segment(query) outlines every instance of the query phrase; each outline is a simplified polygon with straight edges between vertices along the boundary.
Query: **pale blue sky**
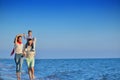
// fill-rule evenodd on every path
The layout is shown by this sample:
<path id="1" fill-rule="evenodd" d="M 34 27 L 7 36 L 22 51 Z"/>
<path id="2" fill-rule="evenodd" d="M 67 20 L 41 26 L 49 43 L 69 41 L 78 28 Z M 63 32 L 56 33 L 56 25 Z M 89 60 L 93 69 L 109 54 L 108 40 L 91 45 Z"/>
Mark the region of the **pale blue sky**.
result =
<path id="1" fill-rule="evenodd" d="M 33 35 L 37 38 L 37 44 L 36 49 L 37 55 L 36 57 L 41 59 L 44 58 L 99 58 L 110 58 L 119 57 L 120 59 L 120 1 L 118 0 L 0 0 L 0 35 L 1 33 L 0 42 L 0 58 L 14 58 L 9 56 L 10 53 L 13 47 L 13 40 L 16 34 L 21 33 L 26 33 L 29 29 L 33 31 Z M 25 43 L 25 40 L 22 41 Z"/>

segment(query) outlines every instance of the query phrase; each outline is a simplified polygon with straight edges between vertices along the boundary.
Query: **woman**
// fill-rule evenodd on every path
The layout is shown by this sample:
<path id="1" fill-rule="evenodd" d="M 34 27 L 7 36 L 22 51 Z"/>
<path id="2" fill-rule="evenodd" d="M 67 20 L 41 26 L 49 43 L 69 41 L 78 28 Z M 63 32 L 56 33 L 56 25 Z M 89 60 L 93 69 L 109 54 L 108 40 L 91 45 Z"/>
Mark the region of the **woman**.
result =
<path id="1" fill-rule="evenodd" d="M 16 64 L 16 72 L 17 80 L 21 80 L 21 72 L 22 64 L 23 60 L 22 62 L 23 51 L 23 47 L 22 38 L 23 34 L 20 34 L 16 36 L 14 43 L 14 47 L 15 55 L 14 59 Z"/>
<path id="2" fill-rule="evenodd" d="M 26 61 L 27 63 L 29 76 L 30 80 L 33 80 L 35 78 L 34 73 L 34 67 L 35 59 L 34 61 L 35 51 L 31 50 L 33 49 L 33 39 L 29 39 L 25 46 L 24 51 L 26 57 Z"/>

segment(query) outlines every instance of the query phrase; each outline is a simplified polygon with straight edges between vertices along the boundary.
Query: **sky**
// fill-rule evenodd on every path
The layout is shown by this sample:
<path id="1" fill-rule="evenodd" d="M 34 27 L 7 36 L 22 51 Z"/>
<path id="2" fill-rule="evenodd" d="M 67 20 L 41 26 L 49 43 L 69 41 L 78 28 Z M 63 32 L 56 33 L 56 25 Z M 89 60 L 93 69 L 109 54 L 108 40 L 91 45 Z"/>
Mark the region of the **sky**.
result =
<path id="1" fill-rule="evenodd" d="M 0 58 L 12 58 L 15 56 L 10 56 L 10 53 L 14 45 L 13 42 L 15 36 L 20 33 L 25 33 L 26 35 L 28 30 L 33 30 L 33 36 L 36 37 L 37 41 L 36 48 L 36 58 L 41 59 L 57 59 L 66 58 L 64 59 L 71 58 L 120 58 L 120 1 L 118 0 L 0 0 Z M 23 38 L 23 40 L 24 45 L 26 41 Z"/>

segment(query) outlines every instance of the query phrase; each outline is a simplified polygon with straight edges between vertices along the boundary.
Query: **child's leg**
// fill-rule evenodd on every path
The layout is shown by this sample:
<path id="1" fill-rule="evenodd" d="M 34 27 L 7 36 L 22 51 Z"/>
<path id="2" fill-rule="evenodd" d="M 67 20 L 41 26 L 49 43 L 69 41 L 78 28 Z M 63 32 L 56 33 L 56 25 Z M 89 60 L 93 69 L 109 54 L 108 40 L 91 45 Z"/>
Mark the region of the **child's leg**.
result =
<path id="1" fill-rule="evenodd" d="M 35 50 L 36 44 L 36 39 L 34 37 L 33 44 L 33 50 Z"/>

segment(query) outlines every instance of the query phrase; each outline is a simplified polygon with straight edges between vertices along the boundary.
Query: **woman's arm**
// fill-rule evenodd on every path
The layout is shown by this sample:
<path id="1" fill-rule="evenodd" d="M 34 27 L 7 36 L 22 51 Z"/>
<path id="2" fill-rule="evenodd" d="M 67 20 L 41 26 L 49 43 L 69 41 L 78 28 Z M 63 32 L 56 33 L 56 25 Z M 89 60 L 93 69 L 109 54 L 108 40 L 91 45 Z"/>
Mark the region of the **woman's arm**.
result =
<path id="1" fill-rule="evenodd" d="M 26 57 L 25 45 L 23 47 L 23 55 Z"/>
<path id="2" fill-rule="evenodd" d="M 16 36 L 15 39 L 15 44 L 17 44 L 17 40 L 18 36 Z"/>

